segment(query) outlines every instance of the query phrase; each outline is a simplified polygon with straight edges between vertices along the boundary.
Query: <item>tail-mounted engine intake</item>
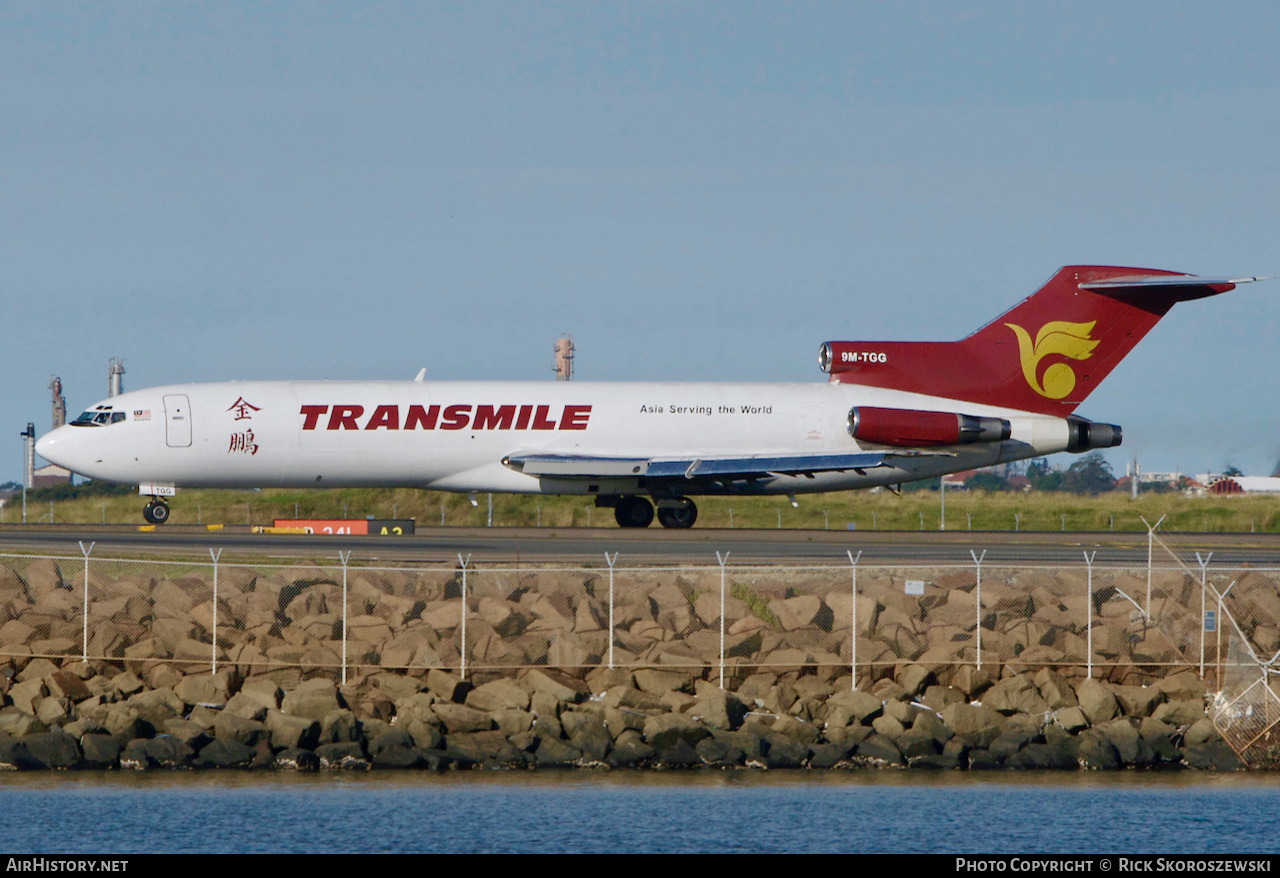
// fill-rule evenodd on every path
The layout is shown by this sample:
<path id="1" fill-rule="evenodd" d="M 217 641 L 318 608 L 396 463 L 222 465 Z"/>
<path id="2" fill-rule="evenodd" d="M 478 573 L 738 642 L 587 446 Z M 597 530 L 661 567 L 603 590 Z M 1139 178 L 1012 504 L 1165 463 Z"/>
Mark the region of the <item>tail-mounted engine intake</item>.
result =
<path id="1" fill-rule="evenodd" d="M 851 409 L 848 418 L 848 431 L 852 437 L 862 442 L 891 446 L 938 446 L 1000 441 L 1010 438 L 1011 426 L 1008 420 L 989 417 L 978 417 L 955 413 L 895 409 L 861 406 Z"/>
<path id="2" fill-rule="evenodd" d="M 883 342 L 869 343 L 847 342 L 824 342 L 820 347 L 818 361 L 823 372 L 834 374 L 888 363 L 888 355 L 885 350 L 900 344 Z"/>
<path id="3" fill-rule="evenodd" d="M 1067 416 L 1069 436 L 1067 452 L 1078 453 L 1096 449 L 1121 446 L 1122 440 L 1122 428 L 1118 425 L 1093 422 L 1075 415 Z"/>

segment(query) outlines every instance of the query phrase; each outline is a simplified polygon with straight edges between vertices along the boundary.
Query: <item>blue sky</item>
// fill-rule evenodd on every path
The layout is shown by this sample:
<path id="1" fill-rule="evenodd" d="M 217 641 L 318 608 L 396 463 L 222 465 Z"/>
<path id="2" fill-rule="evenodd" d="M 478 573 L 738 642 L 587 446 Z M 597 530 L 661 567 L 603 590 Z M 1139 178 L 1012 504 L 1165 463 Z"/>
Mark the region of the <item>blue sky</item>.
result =
<path id="1" fill-rule="evenodd" d="M 72 414 L 105 396 L 107 358 L 124 358 L 126 389 L 177 382 L 262 378 L 410 378 L 424 365 L 429 377 L 550 380 L 551 342 L 563 331 L 575 335 L 580 380 L 818 380 L 816 349 L 824 339 L 955 339 L 995 317 L 1067 263 L 1113 263 L 1218 275 L 1280 275 L 1280 8 L 1268 3 L 583 3 L 219 4 L 0 3 L 0 291 L 7 314 L 1 389 L 12 444 L 0 480 L 21 476 L 20 431 L 28 420 L 48 430 L 48 376 L 61 375 Z M 1279 280 L 1177 307 L 1079 410 L 1082 415 L 1124 425 L 1126 444 L 1109 457 L 1118 470 L 1136 453 L 1145 470 L 1270 469 L 1280 455 Z"/>

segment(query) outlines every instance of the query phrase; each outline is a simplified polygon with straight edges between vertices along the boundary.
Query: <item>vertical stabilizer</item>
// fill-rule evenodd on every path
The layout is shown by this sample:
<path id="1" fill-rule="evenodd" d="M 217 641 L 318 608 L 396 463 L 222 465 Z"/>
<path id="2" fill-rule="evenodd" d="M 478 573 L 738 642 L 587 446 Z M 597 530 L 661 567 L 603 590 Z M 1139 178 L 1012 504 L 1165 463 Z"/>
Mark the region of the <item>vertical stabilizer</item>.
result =
<path id="1" fill-rule="evenodd" d="M 1061 269 L 1037 292 L 968 337 L 956 342 L 829 342 L 823 345 L 820 361 L 833 382 L 882 387 L 1065 417 L 1073 411 L 1175 303 L 1217 294 L 1257 278 L 1207 278 L 1159 270 L 1109 266 L 1069 266 Z"/>

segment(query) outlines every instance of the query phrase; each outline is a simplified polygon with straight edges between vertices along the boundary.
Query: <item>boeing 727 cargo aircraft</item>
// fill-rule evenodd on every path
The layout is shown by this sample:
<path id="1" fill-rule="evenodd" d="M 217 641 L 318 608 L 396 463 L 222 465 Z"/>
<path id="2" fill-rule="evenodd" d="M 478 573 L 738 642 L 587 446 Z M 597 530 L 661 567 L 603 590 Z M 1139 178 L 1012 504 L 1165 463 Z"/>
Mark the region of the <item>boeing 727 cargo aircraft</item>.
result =
<path id="1" fill-rule="evenodd" d="M 1058 271 L 1039 291 L 967 338 L 954 342 L 826 342 L 818 359 L 829 380 L 819 384 L 436 382 L 245 382 L 189 384 L 134 391 L 105 400 L 39 440 L 36 451 L 45 459 L 95 480 L 137 485 L 150 499 L 142 513 L 152 524 L 168 520 L 167 498 L 183 487 L 417 487 L 432 490 L 590 495 L 625 527 L 648 527 L 655 515 L 666 528 L 688 528 L 697 520 L 696 495 L 785 495 L 889 485 L 1063 451 L 1078 452 L 1120 445 L 1121 427 L 1075 416 L 1077 406 L 1175 303 L 1214 295 L 1259 278 L 1208 278 L 1149 269 L 1071 265 Z"/>

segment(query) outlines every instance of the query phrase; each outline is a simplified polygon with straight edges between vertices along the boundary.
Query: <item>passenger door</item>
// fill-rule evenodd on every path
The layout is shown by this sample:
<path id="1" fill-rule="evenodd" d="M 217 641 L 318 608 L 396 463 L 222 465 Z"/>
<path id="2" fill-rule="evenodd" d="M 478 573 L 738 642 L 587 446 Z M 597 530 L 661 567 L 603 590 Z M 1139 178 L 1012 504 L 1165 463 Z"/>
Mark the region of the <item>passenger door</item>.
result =
<path id="1" fill-rule="evenodd" d="M 169 447 L 190 447 L 192 440 L 189 399 L 186 394 L 176 394 L 163 396 L 166 415 L 166 442 Z"/>

